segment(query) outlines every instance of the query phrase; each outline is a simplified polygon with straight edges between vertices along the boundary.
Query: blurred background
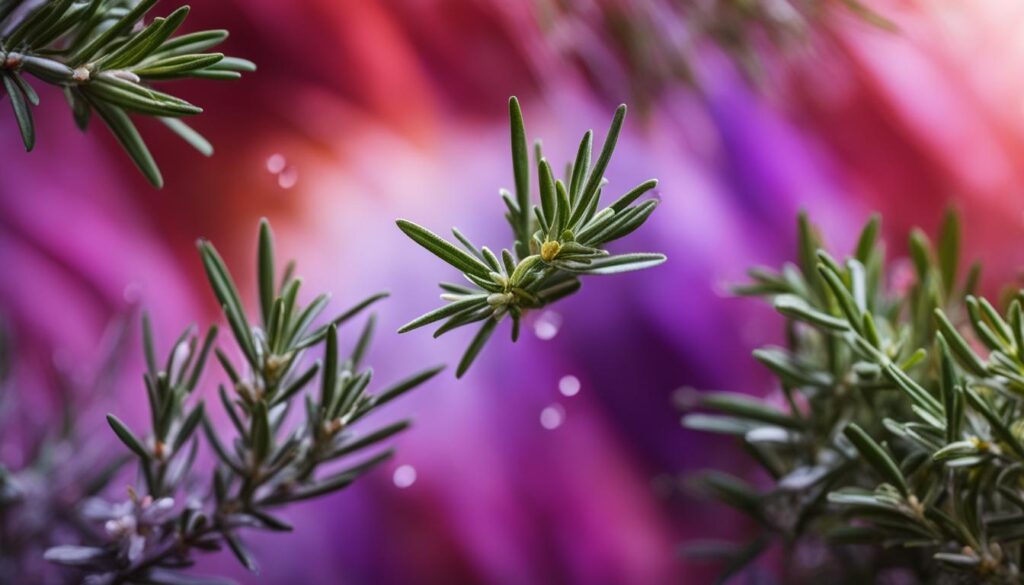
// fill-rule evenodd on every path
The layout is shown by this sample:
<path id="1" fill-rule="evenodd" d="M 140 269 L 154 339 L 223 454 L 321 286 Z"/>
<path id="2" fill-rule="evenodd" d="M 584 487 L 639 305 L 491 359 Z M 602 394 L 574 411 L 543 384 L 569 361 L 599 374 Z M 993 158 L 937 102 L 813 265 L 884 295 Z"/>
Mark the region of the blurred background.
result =
<path id="1" fill-rule="evenodd" d="M 837 2 L 658 0 L 224 0 L 194 5 L 189 28 L 230 28 L 226 52 L 256 60 L 260 71 L 234 83 L 185 83 L 180 93 L 206 110 L 190 123 L 213 141 L 217 153 L 207 160 L 157 126 L 140 123 L 167 180 L 164 190 L 151 189 L 102 127 L 80 135 L 59 95 L 44 93 L 36 153 L 24 154 L 11 115 L 0 115 L 0 312 L 16 339 L 12 386 L 26 413 L 19 424 L 51 426 L 61 380 L 87 377 L 104 348 L 112 320 L 139 305 L 151 311 L 164 352 L 184 325 L 218 319 L 193 243 L 201 235 L 214 241 L 243 283 L 253 282 L 257 219 L 270 217 L 282 254 L 295 258 L 310 290 L 331 290 L 338 310 L 379 289 L 391 290 L 370 359 L 382 384 L 434 363 L 455 363 L 473 332 L 465 329 L 435 342 L 423 330 L 397 337 L 396 327 L 436 305 L 436 282 L 453 274 L 397 231 L 393 219 L 404 216 L 441 233 L 454 224 L 477 242 L 499 247 L 508 238 L 497 190 L 512 185 L 506 113 L 508 95 L 521 98 L 530 139 L 543 138 L 548 158 L 567 161 L 586 128 L 602 137 L 617 103 L 630 103 L 630 115 L 607 176 L 616 195 L 648 177 L 659 177 L 662 204 L 649 223 L 617 249 L 667 252 L 670 262 L 650 271 L 586 282 L 580 295 L 530 319 L 528 333 L 514 346 L 501 334 L 459 383 L 449 371 L 393 406 L 390 415 L 414 417 L 416 426 L 398 439 L 395 461 L 330 499 L 288 510 L 297 532 L 253 540 L 265 573 L 248 576 L 226 554 L 204 562 L 202 570 L 224 572 L 245 583 L 371 584 L 412 583 L 710 583 L 715 571 L 678 558 L 679 543 L 697 537 L 743 535 L 739 517 L 677 491 L 678 478 L 712 464 L 742 472 L 747 462 L 735 444 L 681 429 L 672 396 L 681 387 L 770 393 L 770 377 L 750 357 L 750 350 L 780 338 L 779 322 L 765 306 L 726 294 L 752 264 L 776 265 L 793 257 L 795 214 L 806 208 L 838 251 L 846 251 L 869 212 L 881 211 L 891 251 L 901 255 L 910 226 L 933 231 L 949 203 L 963 212 L 967 256 L 984 260 L 987 287 L 1016 276 L 1024 254 L 1024 58 L 1024 5 L 1014 0 L 876 0 L 868 4 L 887 24 Z M 132 423 L 144 420 L 141 358 L 133 340 L 117 376 L 94 389 L 97 401 Z M 4 443 L 0 461 L 17 468 L 21 448 Z M 202 391 L 210 392 L 222 375 L 209 367 Z M 761 567 L 738 582 L 762 582 Z"/>

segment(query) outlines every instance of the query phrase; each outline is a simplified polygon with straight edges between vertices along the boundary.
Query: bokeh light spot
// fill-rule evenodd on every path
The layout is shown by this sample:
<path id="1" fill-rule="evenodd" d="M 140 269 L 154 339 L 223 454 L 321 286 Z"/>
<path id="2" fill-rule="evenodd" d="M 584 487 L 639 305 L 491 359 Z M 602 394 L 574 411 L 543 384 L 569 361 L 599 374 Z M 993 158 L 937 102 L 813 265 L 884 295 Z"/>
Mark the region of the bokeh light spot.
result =
<path id="1" fill-rule="evenodd" d="M 572 375 L 566 375 L 561 378 L 558 385 L 559 390 L 562 395 L 568 397 L 576 396 L 580 390 L 581 384 L 578 378 Z"/>
<path id="2" fill-rule="evenodd" d="M 267 158 L 266 163 L 266 169 L 271 173 L 276 175 L 282 172 L 287 165 L 287 161 L 284 156 L 278 153 L 275 153 Z"/>
<path id="3" fill-rule="evenodd" d="M 565 410 L 560 404 L 553 404 L 543 409 L 540 415 L 540 422 L 542 427 L 548 430 L 553 430 L 558 428 L 564 423 L 565 415 Z"/>
<path id="4" fill-rule="evenodd" d="M 551 311 L 544 311 L 534 324 L 533 328 L 536 336 L 542 340 L 549 340 L 553 338 L 558 334 L 562 321 L 562 317 L 558 313 Z"/>
<path id="5" fill-rule="evenodd" d="M 412 465 L 404 464 L 395 469 L 393 476 L 393 481 L 395 486 L 402 489 L 407 488 L 413 485 L 417 478 L 417 474 L 416 470 Z"/>

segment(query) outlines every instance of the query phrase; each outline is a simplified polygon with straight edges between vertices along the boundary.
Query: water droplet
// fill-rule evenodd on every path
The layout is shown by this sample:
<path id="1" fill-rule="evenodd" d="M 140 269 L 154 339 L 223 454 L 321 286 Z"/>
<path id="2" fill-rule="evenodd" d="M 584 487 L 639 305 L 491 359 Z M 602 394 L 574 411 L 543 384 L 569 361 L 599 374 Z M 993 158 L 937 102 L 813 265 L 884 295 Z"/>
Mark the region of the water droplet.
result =
<path id="1" fill-rule="evenodd" d="M 575 396 L 580 390 L 581 384 L 578 378 L 572 375 L 566 375 L 559 380 L 558 387 L 560 392 L 563 396 L 570 397 Z"/>
<path id="2" fill-rule="evenodd" d="M 266 169 L 271 173 L 276 175 L 282 172 L 287 165 L 287 161 L 284 156 L 278 153 L 276 153 L 267 158 L 266 163 Z"/>
<path id="3" fill-rule="evenodd" d="M 413 485 L 417 478 L 417 474 L 416 470 L 412 465 L 405 464 L 396 468 L 393 474 L 393 481 L 395 486 L 402 489 L 407 488 Z"/>
<path id="4" fill-rule="evenodd" d="M 540 422 L 543 428 L 550 430 L 556 429 L 563 424 L 565 417 L 565 410 L 560 404 L 553 404 L 543 409 L 540 415 Z"/>
<path id="5" fill-rule="evenodd" d="M 289 189 L 295 186 L 298 181 L 298 170 L 293 166 L 288 166 L 278 174 L 278 185 L 283 189 Z"/>
<path id="6" fill-rule="evenodd" d="M 534 332 L 537 337 L 542 340 L 549 340 L 553 338 L 558 334 L 562 321 L 561 315 L 552 311 L 546 311 L 539 316 L 533 326 Z"/>

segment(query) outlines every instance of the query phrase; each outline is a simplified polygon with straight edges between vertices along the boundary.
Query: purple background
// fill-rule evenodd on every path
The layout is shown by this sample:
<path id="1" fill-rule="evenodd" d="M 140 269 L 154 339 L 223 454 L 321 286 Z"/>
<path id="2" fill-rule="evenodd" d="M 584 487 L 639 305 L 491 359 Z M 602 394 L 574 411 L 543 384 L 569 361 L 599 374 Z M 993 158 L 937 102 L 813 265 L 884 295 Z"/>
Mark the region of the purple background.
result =
<path id="1" fill-rule="evenodd" d="M 701 90 L 669 78 L 653 83 L 630 65 L 595 12 L 600 8 L 664 15 L 662 2 L 583 1 L 583 18 L 540 20 L 532 3 L 476 0 L 300 0 L 198 3 L 187 26 L 231 28 L 227 51 L 255 60 L 261 69 L 236 83 L 183 82 L 179 91 L 207 109 L 193 124 L 213 141 L 218 154 L 205 160 L 152 124 L 141 123 L 168 184 L 161 192 L 148 187 L 102 127 L 79 135 L 58 93 L 42 87 L 37 153 L 23 154 L 11 115 L 0 115 L 0 311 L 19 339 L 14 391 L 30 409 L 24 425 L 46 425 L 52 417 L 54 362 L 79 376 L 88 372 L 108 321 L 137 301 L 152 311 L 164 349 L 187 323 L 217 320 L 193 244 L 199 235 L 213 239 L 244 284 L 252 282 L 256 220 L 270 217 L 282 254 L 296 258 L 309 290 L 331 290 L 338 309 L 377 289 L 391 290 L 370 359 L 382 384 L 436 362 L 455 363 L 471 334 L 467 329 L 433 342 L 425 331 L 395 336 L 397 326 L 436 305 L 436 282 L 454 275 L 402 236 L 392 221 L 405 216 L 440 232 L 455 224 L 477 242 L 497 247 L 508 239 L 497 188 L 511 185 L 505 103 L 509 94 L 521 97 L 530 138 L 542 138 L 550 160 L 567 161 L 582 131 L 593 126 L 601 138 L 617 102 L 635 106 L 607 175 L 616 194 L 651 176 L 659 177 L 662 204 L 646 227 L 614 249 L 665 251 L 670 262 L 643 273 L 587 280 L 581 293 L 553 309 L 562 326 L 550 341 L 529 333 L 513 347 L 503 327 L 466 378 L 456 383 L 450 371 L 398 403 L 379 420 L 413 416 L 416 426 L 397 440 L 397 459 L 345 492 L 287 511 L 297 532 L 253 539 L 265 574 L 248 577 L 225 555 L 202 563 L 248 583 L 705 583 L 713 573 L 676 558 L 678 543 L 694 537 L 739 535 L 745 528 L 735 515 L 662 489 L 673 477 L 711 465 L 742 471 L 747 463 L 733 444 L 681 429 L 670 397 L 681 386 L 767 393 L 772 379 L 748 357 L 751 349 L 779 338 L 778 322 L 765 307 L 723 293 L 754 262 L 776 265 L 792 257 L 795 213 L 807 208 L 835 246 L 845 251 L 869 212 L 882 210 L 895 255 L 913 224 L 932 231 L 949 201 L 964 213 L 968 254 L 986 260 L 989 288 L 1020 266 L 1024 140 L 1024 53 L 1019 36 L 1024 10 L 1011 1 L 965 6 L 911 1 L 871 3 L 900 26 L 899 33 L 883 32 L 839 12 L 825 18 L 803 44 L 765 54 L 765 78 L 754 88 L 711 48 L 700 49 Z M 138 350 L 133 350 L 105 408 L 139 425 L 145 419 Z M 409 488 L 396 487 L 392 474 L 399 465 L 414 466 L 418 478 Z M 565 415 L 560 427 L 544 429 L 540 412 L 555 404 Z M 580 380 L 577 396 L 560 395 L 559 380 L 569 374 Z M 0 461 L 17 466 L 19 445 L 0 445 Z M 660 18 L 665 38 L 685 29 L 685 20 Z M 210 367 L 201 392 L 208 393 L 223 376 Z M 282 174 L 267 170 L 275 154 L 287 161 Z"/>

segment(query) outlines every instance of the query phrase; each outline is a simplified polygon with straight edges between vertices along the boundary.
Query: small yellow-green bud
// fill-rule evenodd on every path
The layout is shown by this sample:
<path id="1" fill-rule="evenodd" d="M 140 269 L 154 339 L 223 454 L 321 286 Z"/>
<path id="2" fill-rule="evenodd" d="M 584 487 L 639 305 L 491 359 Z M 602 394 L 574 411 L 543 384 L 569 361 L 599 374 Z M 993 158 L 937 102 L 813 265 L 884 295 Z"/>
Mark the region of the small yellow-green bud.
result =
<path id="1" fill-rule="evenodd" d="M 983 440 L 978 437 L 971 436 L 968 440 L 974 447 L 976 449 L 980 451 L 984 451 L 988 450 L 989 446 L 988 442 Z"/>
<path id="2" fill-rule="evenodd" d="M 549 262 L 555 259 L 560 251 L 561 247 L 560 242 L 552 240 L 544 243 L 541 248 L 541 257 L 545 262 Z"/>
<path id="3" fill-rule="evenodd" d="M 324 433 L 329 437 L 334 435 L 344 428 L 344 424 L 339 417 L 335 419 L 331 420 L 324 423 Z"/>
<path id="4" fill-rule="evenodd" d="M 915 515 L 919 517 L 923 517 L 925 512 L 925 508 L 916 495 L 911 494 L 907 499 L 907 502 L 911 510 Z"/>
<path id="5" fill-rule="evenodd" d="M 493 293 L 486 298 L 487 302 L 489 305 L 497 307 L 506 305 L 512 302 L 515 296 L 510 293 Z"/>
<path id="6" fill-rule="evenodd" d="M 281 374 L 284 367 L 288 364 L 289 356 L 285 355 L 270 354 L 265 361 L 264 374 L 268 382 L 271 383 L 276 382 Z"/>

